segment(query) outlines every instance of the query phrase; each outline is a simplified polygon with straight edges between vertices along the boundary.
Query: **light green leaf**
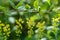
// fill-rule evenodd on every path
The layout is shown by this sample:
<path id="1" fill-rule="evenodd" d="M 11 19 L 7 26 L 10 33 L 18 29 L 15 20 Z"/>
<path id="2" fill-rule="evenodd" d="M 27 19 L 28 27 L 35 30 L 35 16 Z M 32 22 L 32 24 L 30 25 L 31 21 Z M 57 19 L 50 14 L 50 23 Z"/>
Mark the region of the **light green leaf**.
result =
<path id="1" fill-rule="evenodd" d="M 31 8 L 30 7 L 30 5 L 26 4 L 25 7 L 27 9 Z"/>
<path id="2" fill-rule="evenodd" d="M 50 1 L 52 0 L 49 0 L 47 1 L 50 6 Z"/>
<path id="3" fill-rule="evenodd" d="M 23 3 L 23 0 L 19 0 L 21 1 L 16 5 L 16 8 L 20 7 Z"/>
<path id="4" fill-rule="evenodd" d="M 39 6 L 38 0 L 36 0 L 34 3 L 34 8 L 38 10 L 38 6 Z"/>

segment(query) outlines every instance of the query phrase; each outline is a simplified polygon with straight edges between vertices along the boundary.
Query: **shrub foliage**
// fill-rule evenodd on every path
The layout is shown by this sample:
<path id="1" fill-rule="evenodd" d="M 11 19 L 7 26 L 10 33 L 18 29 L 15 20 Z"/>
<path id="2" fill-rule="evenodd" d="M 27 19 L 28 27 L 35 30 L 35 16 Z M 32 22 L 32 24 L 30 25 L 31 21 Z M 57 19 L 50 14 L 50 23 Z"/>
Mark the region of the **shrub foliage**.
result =
<path id="1" fill-rule="evenodd" d="M 60 0 L 0 0 L 0 40 L 60 40 Z"/>

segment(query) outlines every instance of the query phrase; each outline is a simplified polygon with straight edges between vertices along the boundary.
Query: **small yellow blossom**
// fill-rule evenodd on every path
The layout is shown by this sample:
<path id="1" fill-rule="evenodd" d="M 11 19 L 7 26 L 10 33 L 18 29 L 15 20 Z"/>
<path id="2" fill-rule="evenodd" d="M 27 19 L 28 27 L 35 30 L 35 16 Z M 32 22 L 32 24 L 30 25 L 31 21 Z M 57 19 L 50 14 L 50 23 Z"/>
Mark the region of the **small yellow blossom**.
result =
<path id="1" fill-rule="evenodd" d="M 19 22 L 23 21 L 22 18 L 19 18 Z"/>
<path id="2" fill-rule="evenodd" d="M 9 31 L 7 29 L 7 27 L 3 27 L 3 31 L 5 32 Z"/>

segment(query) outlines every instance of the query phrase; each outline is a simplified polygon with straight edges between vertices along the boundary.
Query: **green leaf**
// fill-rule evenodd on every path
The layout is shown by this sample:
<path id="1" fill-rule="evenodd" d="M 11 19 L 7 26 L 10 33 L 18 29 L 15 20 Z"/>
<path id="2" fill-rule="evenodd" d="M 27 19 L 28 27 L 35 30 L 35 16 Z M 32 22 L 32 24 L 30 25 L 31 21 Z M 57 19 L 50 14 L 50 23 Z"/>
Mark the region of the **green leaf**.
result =
<path id="1" fill-rule="evenodd" d="M 23 4 L 23 0 L 19 0 L 21 1 L 16 5 L 16 9 L 22 5 Z"/>
<path id="2" fill-rule="evenodd" d="M 25 7 L 27 9 L 31 8 L 30 7 L 30 5 L 26 4 Z"/>
<path id="3" fill-rule="evenodd" d="M 4 8 L 5 7 L 0 6 L 0 10 Z"/>
<path id="4" fill-rule="evenodd" d="M 10 4 L 15 10 L 15 5 L 13 1 L 11 0 L 10 0 Z"/>
<path id="5" fill-rule="evenodd" d="M 50 6 L 50 1 L 52 0 L 49 0 L 47 1 Z"/>
<path id="6" fill-rule="evenodd" d="M 48 3 L 44 3 L 46 4 L 41 5 L 40 10 L 40 15 L 42 15 L 43 16 L 46 11 L 49 11 L 47 9 L 49 8 L 49 4 Z"/>
<path id="7" fill-rule="evenodd" d="M 35 1 L 34 2 L 34 8 L 38 10 L 38 6 L 39 6 L 38 0 L 37 0 Z"/>

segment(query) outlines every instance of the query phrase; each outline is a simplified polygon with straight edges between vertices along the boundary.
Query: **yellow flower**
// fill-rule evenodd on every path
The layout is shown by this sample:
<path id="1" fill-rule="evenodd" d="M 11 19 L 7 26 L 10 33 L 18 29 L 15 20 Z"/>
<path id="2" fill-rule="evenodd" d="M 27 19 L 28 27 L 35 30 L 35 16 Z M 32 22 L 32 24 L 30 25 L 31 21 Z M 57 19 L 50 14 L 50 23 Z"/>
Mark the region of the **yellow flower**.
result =
<path id="1" fill-rule="evenodd" d="M 53 24 L 51 25 L 56 26 L 57 26 L 57 21 L 58 23 L 60 18 L 52 18 L 52 20 Z"/>
<path id="2" fill-rule="evenodd" d="M 19 27 L 17 24 L 16 26 L 17 30 Z"/>
<path id="3" fill-rule="evenodd" d="M 38 24 L 36 26 L 38 27 L 38 31 L 43 31 L 45 22 L 42 23 L 38 22 Z"/>
<path id="4" fill-rule="evenodd" d="M 22 31 L 18 29 L 17 28 L 16 33 L 20 33 Z"/>
<path id="5" fill-rule="evenodd" d="M 45 22 L 42 23 L 38 22 L 37 27 L 42 28 L 44 27 L 44 24 Z"/>
<path id="6" fill-rule="evenodd" d="M 5 26 L 5 24 L 1 23 L 1 26 Z"/>
<path id="7" fill-rule="evenodd" d="M 10 28 L 8 28 L 8 31 L 10 31 Z"/>
<path id="8" fill-rule="evenodd" d="M 5 32 L 9 31 L 7 29 L 7 27 L 3 27 L 3 31 Z"/>
<path id="9" fill-rule="evenodd" d="M 53 22 L 58 22 L 59 20 L 59 18 L 52 18 Z"/>
<path id="10" fill-rule="evenodd" d="M 19 22 L 23 21 L 22 20 L 22 18 L 19 18 Z"/>
<path id="11" fill-rule="evenodd" d="M 6 27 L 9 28 L 10 26 L 11 25 L 7 24 Z"/>
<path id="12" fill-rule="evenodd" d="M 35 24 L 36 23 L 32 20 L 27 20 L 27 22 L 28 26 L 32 26 L 30 25 L 34 26 Z"/>
<path id="13" fill-rule="evenodd" d="M 17 19 L 16 22 L 18 24 L 20 24 Z"/>

